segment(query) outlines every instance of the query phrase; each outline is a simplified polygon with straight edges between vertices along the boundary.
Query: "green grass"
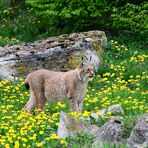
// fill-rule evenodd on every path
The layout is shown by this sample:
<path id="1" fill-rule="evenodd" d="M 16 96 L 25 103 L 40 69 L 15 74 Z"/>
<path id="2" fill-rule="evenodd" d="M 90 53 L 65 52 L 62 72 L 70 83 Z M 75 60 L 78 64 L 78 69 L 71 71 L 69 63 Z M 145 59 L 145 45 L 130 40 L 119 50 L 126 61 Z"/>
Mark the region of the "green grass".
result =
<path id="1" fill-rule="evenodd" d="M 1 147 L 12 147 L 16 146 L 25 147 L 56 147 L 71 147 L 75 148 L 84 147 L 90 147 L 94 140 L 93 135 L 79 135 L 75 137 L 69 137 L 65 139 L 59 140 L 55 134 L 57 130 L 59 122 L 59 112 L 62 110 L 74 116 L 82 116 L 87 118 L 90 112 L 98 112 L 102 109 L 114 104 L 120 104 L 125 111 L 125 115 L 123 115 L 123 119 L 125 127 L 125 131 L 122 138 L 128 138 L 132 129 L 136 123 L 138 116 L 144 113 L 148 112 L 148 92 L 147 88 L 148 82 L 148 62 L 147 58 L 148 58 L 147 52 L 145 48 L 141 46 L 134 46 L 129 43 L 127 44 L 125 43 L 121 44 L 120 41 L 112 40 L 108 41 L 108 45 L 104 53 L 103 57 L 104 61 L 104 65 L 99 69 L 98 73 L 89 83 L 86 96 L 84 99 L 84 106 L 83 113 L 79 115 L 75 113 L 71 113 L 70 111 L 68 102 L 63 101 L 59 103 L 46 104 L 46 108 L 41 114 L 36 116 L 33 111 L 33 115 L 23 113 L 22 110 L 29 97 L 29 92 L 25 89 L 24 84 L 24 79 L 20 78 L 20 81 L 0 81 L 0 101 L 1 105 L 0 110 L 0 142 Z M 99 118 L 99 121 L 95 121 L 92 117 L 90 122 L 96 124 L 100 126 L 106 122 L 111 115 L 107 115 L 104 120 Z M 110 143 L 104 143 L 104 148 L 110 148 Z"/>

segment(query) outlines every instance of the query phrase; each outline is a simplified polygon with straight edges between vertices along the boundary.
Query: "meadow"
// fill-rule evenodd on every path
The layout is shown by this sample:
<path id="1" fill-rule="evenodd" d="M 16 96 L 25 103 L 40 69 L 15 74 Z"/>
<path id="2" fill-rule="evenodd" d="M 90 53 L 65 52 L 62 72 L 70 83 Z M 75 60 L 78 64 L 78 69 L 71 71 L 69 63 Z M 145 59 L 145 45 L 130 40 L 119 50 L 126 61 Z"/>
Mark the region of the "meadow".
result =
<path id="1" fill-rule="evenodd" d="M 71 147 L 75 148 L 84 147 L 90 147 L 93 142 L 93 135 L 79 135 L 75 137 L 69 137 L 62 139 L 58 139 L 56 133 L 59 123 L 59 114 L 61 110 L 66 112 L 70 114 L 76 118 L 81 117 L 87 118 L 92 112 L 97 112 L 99 117 L 100 110 L 114 104 L 120 104 L 125 112 L 125 115 L 123 115 L 123 119 L 125 124 L 126 131 L 125 132 L 124 137 L 129 137 L 130 132 L 135 124 L 137 117 L 142 114 L 148 113 L 148 92 L 147 88 L 148 82 L 148 58 L 147 51 L 143 48 L 143 49 L 133 46 L 129 46 L 123 43 L 122 44 L 116 40 L 109 40 L 108 45 L 103 55 L 103 65 L 99 69 L 98 74 L 94 78 L 90 80 L 87 90 L 87 92 L 84 103 L 83 113 L 79 114 L 75 112 L 70 112 L 69 106 L 68 102 L 63 101 L 46 104 L 45 110 L 36 116 L 33 110 L 32 114 L 23 112 L 23 108 L 29 98 L 29 91 L 25 89 L 24 83 L 24 79 L 20 78 L 17 80 L 0 80 L 0 85 L 0 147 L 4 147 L 6 148 L 13 147 L 17 148 L 22 147 L 28 148 L 31 147 L 50 147 L 54 148 L 61 147 Z M 109 112 L 107 112 L 105 119 L 101 119 L 97 122 L 93 119 L 88 122 L 94 123 L 100 126 L 109 118 L 111 118 L 114 116 Z M 103 146 L 110 148 L 108 143 Z"/>

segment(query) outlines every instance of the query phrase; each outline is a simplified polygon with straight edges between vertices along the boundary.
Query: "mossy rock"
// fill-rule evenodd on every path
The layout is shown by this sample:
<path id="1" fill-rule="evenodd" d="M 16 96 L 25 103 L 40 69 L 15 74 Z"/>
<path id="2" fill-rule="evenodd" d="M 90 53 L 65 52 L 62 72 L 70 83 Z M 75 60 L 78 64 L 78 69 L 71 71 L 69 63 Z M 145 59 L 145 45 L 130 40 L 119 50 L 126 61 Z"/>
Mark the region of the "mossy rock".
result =
<path id="1" fill-rule="evenodd" d="M 25 73 L 27 69 L 27 66 L 26 65 L 22 65 L 17 68 L 16 69 L 17 73 L 20 74 Z"/>
<path id="2" fill-rule="evenodd" d="M 67 67 L 71 67 L 69 68 L 74 69 L 78 67 L 82 60 L 82 57 L 81 56 L 77 56 L 73 55 L 71 56 L 70 57 L 68 61 L 67 66 Z"/>

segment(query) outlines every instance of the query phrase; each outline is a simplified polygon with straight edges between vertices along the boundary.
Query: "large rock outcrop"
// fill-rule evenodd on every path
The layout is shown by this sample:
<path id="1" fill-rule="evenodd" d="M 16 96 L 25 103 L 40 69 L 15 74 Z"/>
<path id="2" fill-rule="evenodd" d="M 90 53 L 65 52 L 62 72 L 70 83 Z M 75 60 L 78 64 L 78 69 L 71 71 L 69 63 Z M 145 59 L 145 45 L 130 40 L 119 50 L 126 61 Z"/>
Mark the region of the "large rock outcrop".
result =
<path id="1" fill-rule="evenodd" d="M 122 108 L 119 104 L 116 104 L 112 105 L 104 109 L 99 111 L 100 113 L 100 117 L 103 118 L 105 117 L 107 112 L 109 112 L 113 115 L 119 115 L 117 114 L 121 115 L 125 114 L 123 109 Z M 96 119 L 97 121 L 99 118 L 98 113 L 92 113 L 91 116 L 92 117 Z"/>
<path id="2" fill-rule="evenodd" d="M 81 61 L 81 57 L 85 55 L 88 56 L 92 55 L 92 62 L 94 65 L 96 69 L 101 62 L 100 56 L 105 46 L 106 41 L 106 37 L 104 32 L 100 31 L 88 31 L 90 32 L 76 33 L 75 33 L 68 35 L 67 34 L 56 37 L 51 37 L 47 39 L 31 43 L 10 46 L 0 47 L 0 77 L 4 78 L 5 79 L 10 79 L 14 77 L 23 76 L 25 76 L 30 72 L 37 69 L 44 68 L 52 70 L 68 71 L 67 70 L 76 68 L 79 64 Z"/>
<path id="3" fill-rule="evenodd" d="M 69 115 L 62 111 L 60 113 L 60 125 L 59 123 L 57 134 L 59 138 L 64 138 L 68 136 L 73 136 L 79 133 L 84 134 L 84 133 L 91 134 L 95 136 L 99 131 L 100 128 L 95 125 L 92 125 L 85 122 L 79 119 L 75 119 L 75 118 Z"/>
<path id="4" fill-rule="evenodd" d="M 144 115 L 140 117 L 137 123 L 133 129 L 128 140 L 128 144 L 129 148 L 148 148 L 148 114 L 144 114 Z"/>
<path id="5" fill-rule="evenodd" d="M 102 126 L 101 127 L 99 131 L 97 136 L 96 137 L 95 142 L 93 144 L 94 148 L 95 147 L 103 148 L 103 142 L 106 141 L 113 143 L 110 145 L 112 145 L 116 144 L 114 145 L 119 146 L 122 139 L 122 135 L 124 130 L 123 121 L 122 123 L 122 118 L 118 116 L 117 116 L 115 117 L 113 118 L 115 119 L 112 119 L 107 122 Z"/>

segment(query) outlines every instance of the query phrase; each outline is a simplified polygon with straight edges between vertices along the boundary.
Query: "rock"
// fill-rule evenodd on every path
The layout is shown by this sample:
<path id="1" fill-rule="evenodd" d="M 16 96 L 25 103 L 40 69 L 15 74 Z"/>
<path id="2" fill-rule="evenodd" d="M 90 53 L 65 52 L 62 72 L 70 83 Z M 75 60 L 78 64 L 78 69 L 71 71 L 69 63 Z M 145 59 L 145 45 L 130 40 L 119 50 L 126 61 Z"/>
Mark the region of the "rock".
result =
<path id="1" fill-rule="evenodd" d="M 120 145 L 120 143 L 122 139 L 122 137 L 121 139 L 124 129 L 124 127 L 122 122 L 122 118 L 118 116 L 119 117 L 116 117 L 107 122 L 102 126 L 101 127 L 98 133 L 94 143 L 93 144 L 94 147 L 100 147 L 98 148 L 102 147 L 102 143 L 106 141 L 108 141 L 112 143 L 112 145 L 117 144 L 115 145 Z"/>
<path id="2" fill-rule="evenodd" d="M 80 64 L 82 56 L 86 55 L 87 56 L 92 56 L 92 62 L 96 70 L 98 70 L 97 69 L 101 62 L 101 53 L 102 53 L 106 43 L 106 37 L 104 32 L 100 31 L 87 31 L 89 32 L 75 33 L 68 35 L 62 35 L 58 37 L 51 37 L 47 39 L 34 42 L 35 43 L 24 43 L 20 45 L 16 45 L 10 46 L 0 47 L 0 71 L 1 71 L 0 75 L 5 79 L 13 77 L 24 76 L 25 76 L 30 72 L 34 70 L 44 68 L 52 70 L 62 71 L 66 71 L 70 69 L 74 69 L 75 68 Z M 9 69 L 9 73 L 8 71 L 6 75 L 6 70 L 4 69 Z"/>
<path id="3" fill-rule="evenodd" d="M 116 105 L 109 106 L 109 107 L 104 109 L 100 111 L 100 115 L 103 119 L 106 114 L 106 112 L 111 112 L 112 115 L 123 114 L 124 114 L 124 110 L 122 108 L 119 104 L 114 104 Z M 92 113 L 91 116 L 92 117 L 96 119 L 97 121 L 98 119 L 98 113 Z"/>
<path id="4" fill-rule="evenodd" d="M 60 113 L 60 125 L 59 123 L 57 134 L 59 138 L 63 138 L 65 137 L 74 135 L 80 133 L 85 133 L 95 135 L 97 134 L 100 128 L 95 125 L 92 125 L 78 119 L 76 119 L 73 117 L 69 115 L 62 111 Z"/>
<path id="5" fill-rule="evenodd" d="M 133 129 L 128 140 L 127 144 L 129 148 L 141 148 L 139 147 L 143 148 L 147 148 L 148 146 L 148 114 L 146 114 L 141 117 L 139 119 L 137 123 Z"/>

